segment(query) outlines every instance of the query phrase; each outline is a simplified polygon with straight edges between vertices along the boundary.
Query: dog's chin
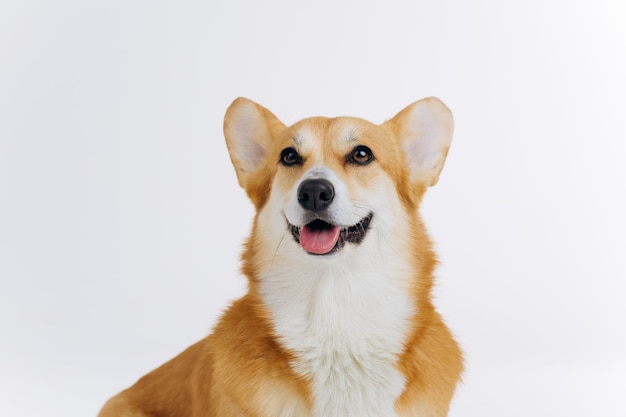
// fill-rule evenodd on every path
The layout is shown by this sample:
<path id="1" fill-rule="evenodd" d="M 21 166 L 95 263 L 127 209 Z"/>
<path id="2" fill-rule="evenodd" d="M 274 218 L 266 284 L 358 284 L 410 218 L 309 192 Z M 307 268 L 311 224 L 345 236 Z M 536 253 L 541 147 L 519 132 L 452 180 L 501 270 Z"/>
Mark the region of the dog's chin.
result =
<path id="1" fill-rule="evenodd" d="M 333 254 L 339 251 L 348 243 L 359 245 L 364 239 L 368 231 L 374 213 L 370 213 L 354 225 L 347 227 L 340 227 L 321 219 L 316 219 L 300 227 L 287 222 L 289 230 L 296 242 L 309 254 L 321 256 Z"/>

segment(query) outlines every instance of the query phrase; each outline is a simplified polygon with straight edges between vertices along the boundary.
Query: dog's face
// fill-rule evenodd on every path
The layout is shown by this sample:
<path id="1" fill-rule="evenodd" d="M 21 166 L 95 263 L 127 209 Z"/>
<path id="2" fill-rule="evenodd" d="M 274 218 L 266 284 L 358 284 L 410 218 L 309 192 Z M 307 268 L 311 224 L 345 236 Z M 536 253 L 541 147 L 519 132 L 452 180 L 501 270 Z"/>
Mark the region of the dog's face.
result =
<path id="1" fill-rule="evenodd" d="M 430 98 L 413 103 L 384 124 L 378 125 L 356 118 L 309 118 L 287 127 L 265 108 L 246 99 L 238 99 L 229 107 L 225 120 L 225 134 L 229 150 L 240 184 L 246 191 L 257 209 L 255 228 L 257 243 L 271 257 L 279 252 L 288 256 L 320 260 L 336 259 L 362 246 L 379 247 L 382 240 L 400 242 L 410 229 L 417 205 L 426 187 L 436 183 L 447 153 L 452 133 L 452 119 L 449 110 L 438 99 Z"/>

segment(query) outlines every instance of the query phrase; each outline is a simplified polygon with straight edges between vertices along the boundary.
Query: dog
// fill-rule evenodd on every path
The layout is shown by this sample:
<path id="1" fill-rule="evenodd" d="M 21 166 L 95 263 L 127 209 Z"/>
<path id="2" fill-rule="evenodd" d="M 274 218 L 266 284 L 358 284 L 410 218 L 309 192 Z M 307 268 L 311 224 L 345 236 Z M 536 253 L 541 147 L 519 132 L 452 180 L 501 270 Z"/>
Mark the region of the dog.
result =
<path id="1" fill-rule="evenodd" d="M 418 211 L 425 189 L 437 183 L 452 139 L 453 123 L 451 112 L 439 99 L 431 97 L 414 102 L 391 119 L 379 125 L 354 117 L 312 117 L 287 126 L 267 109 L 249 99 L 237 98 L 228 108 L 224 123 L 225 141 L 239 181 L 257 211 L 242 256 L 242 271 L 249 281 L 248 292 L 227 309 L 209 335 L 108 401 L 98 416 L 104 417 L 445 417 L 463 369 L 462 351 L 432 304 L 431 293 L 436 256 Z"/>

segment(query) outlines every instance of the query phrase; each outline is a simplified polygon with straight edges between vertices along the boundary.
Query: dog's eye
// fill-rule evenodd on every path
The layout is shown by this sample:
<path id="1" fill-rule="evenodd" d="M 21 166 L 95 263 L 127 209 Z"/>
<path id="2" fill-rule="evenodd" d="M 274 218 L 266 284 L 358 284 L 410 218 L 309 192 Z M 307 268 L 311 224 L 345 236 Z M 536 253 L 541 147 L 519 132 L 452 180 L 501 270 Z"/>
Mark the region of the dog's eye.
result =
<path id="1" fill-rule="evenodd" d="M 359 165 L 365 165 L 371 162 L 374 158 L 372 151 L 367 147 L 362 145 L 358 145 L 360 146 L 355 147 L 349 155 L 347 159 L 348 162 L 355 163 Z"/>
<path id="2" fill-rule="evenodd" d="M 298 165 L 302 164 L 302 160 L 301 156 L 297 152 L 297 151 L 292 148 L 287 148 L 282 151 L 280 161 L 284 166 L 291 166 Z"/>

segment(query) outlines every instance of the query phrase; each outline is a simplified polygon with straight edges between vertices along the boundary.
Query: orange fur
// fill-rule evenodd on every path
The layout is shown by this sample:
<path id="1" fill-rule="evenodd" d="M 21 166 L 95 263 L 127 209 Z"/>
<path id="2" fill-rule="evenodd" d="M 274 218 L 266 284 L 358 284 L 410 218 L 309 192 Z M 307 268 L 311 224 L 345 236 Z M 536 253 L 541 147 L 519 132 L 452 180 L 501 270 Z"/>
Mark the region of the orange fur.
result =
<path id="1" fill-rule="evenodd" d="M 419 204 L 426 188 L 436 182 L 447 148 L 442 151 L 436 173 L 417 178 L 412 174 L 402 150 L 409 108 L 401 112 L 393 119 L 379 126 L 356 118 L 311 118 L 286 127 L 269 111 L 245 99 L 238 99 L 231 106 L 225 120 L 225 133 L 232 161 L 236 168 L 239 182 L 255 205 L 257 214 L 242 257 L 242 272 L 249 278 L 249 292 L 226 310 L 211 335 L 195 344 L 170 361 L 140 379 L 136 384 L 109 400 L 100 412 L 99 417 L 213 417 L 312 416 L 313 393 L 310 381 L 291 368 L 296 354 L 284 347 L 274 329 L 272 315 L 260 296 L 261 267 L 271 261 L 272 255 L 259 238 L 259 213 L 268 202 L 273 186 L 276 192 L 287 192 L 296 184 L 302 173 L 315 164 L 322 162 L 331 168 L 352 192 L 364 188 L 381 176 L 388 176 L 395 186 L 398 199 L 409 220 L 407 233 L 409 245 L 403 246 L 409 253 L 413 277 L 406 289 L 416 306 L 402 350 L 395 365 L 405 379 L 405 388 L 394 404 L 398 416 L 442 417 L 447 415 L 449 404 L 463 368 L 461 351 L 433 306 L 431 296 L 436 259 L 430 240 L 418 215 Z M 304 128 L 322 143 L 310 152 L 304 165 L 290 170 L 279 169 L 278 158 L 281 150 L 293 143 L 294 137 Z M 378 165 L 366 171 L 346 163 L 342 159 L 352 145 L 334 139 L 351 131 L 358 135 L 360 143 L 369 146 L 376 156 Z M 260 147 L 238 152 L 230 137 L 242 133 L 253 134 Z M 242 111 L 258 116 L 259 126 L 233 126 L 233 111 Z M 244 161 L 249 154 L 267 156 L 251 164 Z"/>

